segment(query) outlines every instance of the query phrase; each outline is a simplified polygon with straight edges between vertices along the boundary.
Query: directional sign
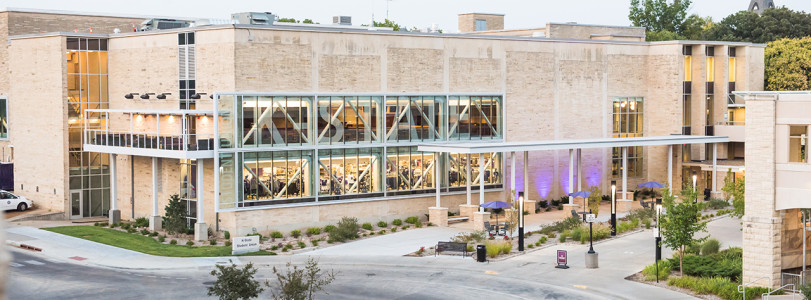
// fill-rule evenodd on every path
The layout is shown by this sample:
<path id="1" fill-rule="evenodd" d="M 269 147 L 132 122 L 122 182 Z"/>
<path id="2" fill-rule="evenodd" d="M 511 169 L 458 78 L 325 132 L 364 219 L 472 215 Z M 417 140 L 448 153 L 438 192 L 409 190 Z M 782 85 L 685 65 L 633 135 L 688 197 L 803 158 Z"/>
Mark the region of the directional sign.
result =
<path id="1" fill-rule="evenodd" d="M 595 214 L 587 214 L 586 217 L 586 222 L 590 223 L 597 222 Z"/>
<path id="2" fill-rule="evenodd" d="M 654 238 L 659 237 L 659 229 L 658 227 L 654 227 L 653 230 L 653 236 Z"/>
<path id="3" fill-rule="evenodd" d="M 557 266 L 556 264 L 555 268 L 565 269 L 568 269 L 567 262 L 567 251 L 565 250 L 557 250 Z"/>

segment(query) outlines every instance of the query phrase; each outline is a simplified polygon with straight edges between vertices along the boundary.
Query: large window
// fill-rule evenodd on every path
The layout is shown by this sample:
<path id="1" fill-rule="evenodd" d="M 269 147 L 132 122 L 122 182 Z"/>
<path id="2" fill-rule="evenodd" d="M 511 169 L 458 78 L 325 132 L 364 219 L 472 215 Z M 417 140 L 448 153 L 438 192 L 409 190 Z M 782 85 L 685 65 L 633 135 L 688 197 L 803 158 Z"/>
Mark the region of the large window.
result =
<path id="1" fill-rule="evenodd" d="M 501 97 L 455 96 L 451 96 L 448 100 L 448 112 L 449 140 L 469 140 L 501 138 Z"/>
<path id="2" fill-rule="evenodd" d="M 8 139 L 8 102 L 7 98 L 0 98 L 0 139 Z"/>
<path id="3" fill-rule="evenodd" d="M 244 147 L 263 147 L 275 145 L 288 146 L 307 144 L 311 143 L 311 139 L 309 127 L 309 114 L 312 101 L 312 97 L 258 96 L 241 96 L 242 116 L 241 120 L 242 136 L 241 142 Z"/>
<path id="4" fill-rule="evenodd" d="M 382 97 L 361 96 L 357 97 L 349 96 L 327 96 L 318 98 L 318 144 L 346 144 L 380 142 L 382 119 L 380 115 L 380 109 Z M 408 114 L 408 121 L 417 120 L 413 123 L 422 124 L 421 114 L 414 119 L 412 114 Z"/>
<path id="5" fill-rule="evenodd" d="M 390 96 L 386 98 L 386 141 L 429 141 L 440 140 L 445 136 L 442 133 L 444 129 L 441 117 L 444 112 L 444 97 L 432 96 Z"/>
<path id="6" fill-rule="evenodd" d="M 219 94 L 216 105 L 218 128 L 219 209 L 225 209 L 305 202 L 334 201 L 436 192 L 435 165 L 440 165 L 440 184 L 444 191 L 464 190 L 466 156 L 444 155 L 436 163 L 434 153 L 418 152 L 416 145 L 425 142 L 469 142 L 473 140 L 495 140 L 502 137 L 502 98 L 498 96 L 474 95 L 467 96 L 395 95 L 315 95 Z M 472 183 L 477 190 L 480 180 L 489 188 L 500 188 L 502 183 L 502 156 L 496 153 L 472 154 Z M 183 184 L 186 195 L 193 182 Z M 480 174 L 479 166 L 484 166 L 485 171 Z"/>
<path id="7" fill-rule="evenodd" d="M 189 228 L 193 228 L 197 220 L 197 195 L 198 191 L 197 182 L 197 164 L 195 160 L 181 159 L 180 162 L 180 192 L 179 196 L 186 209 L 187 213 L 186 217 L 187 221 L 187 225 Z"/>
<path id="8" fill-rule="evenodd" d="M 686 45 L 684 46 L 683 47 L 683 81 L 692 81 L 692 68 L 691 64 L 692 46 Z"/>
<path id="9" fill-rule="evenodd" d="M 622 97 L 613 99 L 612 130 L 612 134 L 614 138 L 639 137 L 643 136 L 643 98 L 639 97 Z M 628 147 L 628 177 L 637 177 L 642 176 L 642 147 Z M 622 174 L 622 148 L 613 148 L 612 155 L 612 173 L 613 177 L 620 177 Z"/>
<path id="10" fill-rule="evenodd" d="M 709 82 L 713 82 L 715 77 L 715 68 L 714 51 L 714 47 L 708 47 L 710 46 L 706 47 L 706 62 L 707 66 L 706 67 L 706 77 L 707 75 L 706 81 Z"/>
<path id="11" fill-rule="evenodd" d="M 194 109 L 196 104 L 194 99 L 191 98 L 196 92 L 196 73 L 195 36 L 194 32 L 178 33 L 178 59 L 179 81 L 179 89 L 180 109 Z"/>
<path id="12" fill-rule="evenodd" d="M 381 168 L 382 164 L 382 148 L 351 148 L 349 149 L 342 149 L 320 150 L 318 163 L 319 173 L 319 189 L 320 201 L 347 198 L 382 196 Z"/>
<path id="13" fill-rule="evenodd" d="M 260 202 L 271 200 L 280 203 L 287 203 L 307 201 L 312 201 L 312 199 L 305 200 L 297 199 L 313 195 L 310 187 L 311 177 L 312 151 L 278 151 L 246 152 L 242 153 L 243 158 L 242 169 L 242 190 L 246 205 L 254 205 L 250 202 Z"/>
<path id="14" fill-rule="evenodd" d="M 807 136 L 808 126 L 804 125 L 798 126 L 789 126 L 790 130 L 789 145 L 789 162 L 794 162 L 807 163 Z"/>
<path id="15" fill-rule="evenodd" d="M 487 29 L 487 27 L 486 20 L 482 19 L 476 19 L 475 22 L 475 31 L 486 31 Z"/>

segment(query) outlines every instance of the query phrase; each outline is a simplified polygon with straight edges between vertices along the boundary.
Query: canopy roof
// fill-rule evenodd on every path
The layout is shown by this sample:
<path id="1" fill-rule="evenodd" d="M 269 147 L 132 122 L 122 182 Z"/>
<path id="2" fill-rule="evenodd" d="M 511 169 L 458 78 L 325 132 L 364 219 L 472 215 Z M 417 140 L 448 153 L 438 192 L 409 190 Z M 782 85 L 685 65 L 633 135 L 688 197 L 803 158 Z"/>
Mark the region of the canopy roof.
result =
<path id="1" fill-rule="evenodd" d="M 729 142 L 728 136 L 704 136 L 682 135 L 670 135 L 668 136 L 614 138 L 579 139 L 573 140 L 549 140 L 518 142 L 490 142 L 462 143 L 422 144 L 418 145 L 418 151 L 446 153 L 479 153 L 532 151 L 601 148 L 673 145 L 717 143 Z"/>

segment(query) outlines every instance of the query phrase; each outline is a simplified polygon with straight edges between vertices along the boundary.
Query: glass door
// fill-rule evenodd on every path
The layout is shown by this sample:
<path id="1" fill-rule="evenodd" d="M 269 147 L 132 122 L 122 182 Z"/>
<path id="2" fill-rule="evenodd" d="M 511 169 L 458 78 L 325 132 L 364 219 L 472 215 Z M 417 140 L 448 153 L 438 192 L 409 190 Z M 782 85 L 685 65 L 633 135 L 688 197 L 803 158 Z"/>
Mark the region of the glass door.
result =
<path id="1" fill-rule="evenodd" d="M 80 190 L 77 191 L 73 190 L 71 192 L 70 190 L 71 214 L 71 218 L 82 218 L 82 207 L 83 203 L 82 198 L 82 191 Z"/>

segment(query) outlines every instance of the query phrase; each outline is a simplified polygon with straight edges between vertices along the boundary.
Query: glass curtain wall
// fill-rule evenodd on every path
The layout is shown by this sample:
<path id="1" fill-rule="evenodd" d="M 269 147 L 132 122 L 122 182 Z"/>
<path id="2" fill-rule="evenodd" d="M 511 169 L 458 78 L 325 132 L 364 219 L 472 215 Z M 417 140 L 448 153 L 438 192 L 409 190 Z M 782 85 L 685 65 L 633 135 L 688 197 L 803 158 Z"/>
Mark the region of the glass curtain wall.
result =
<path id="1" fill-rule="evenodd" d="M 416 145 L 423 142 L 440 141 L 464 141 L 501 138 L 501 96 L 364 96 L 338 95 L 312 96 L 220 95 L 218 103 L 220 209 L 305 202 L 342 200 L 435 192 L 435 163 L 440 163 L 442 185 L 464 189 L 464 157 L 443 155 L 440 162 L 434 161 L 434 154 L 417 151 Z M 472 155 L 472 179 L 477 189 L 479 178 L 490 188 L 502 185 L 502 158 L 500 154 Z M 479 164 L 485 164 L 485 174 L 479 174 Z M 457 174 L 450 178 L 447 170 Z"/>
<path id="2" fill-rule="evenodd" d="M 639 97 L 623 97 L 613 99 L 612 128 L 613 138 L 639 137 L 643 137 L 643 98 Z M 629 177 L 637 177 L 642 176 L 642 147 L 628 147 L 627 160 Z M 622 147 L 616 147 L 612 149 L 612 177 L 617 178 L 622 176 Z"/>
<path id="3" fill-rule="evenodd" d="M 8 102 L 7 98 L 0 98 L 0 139 L 7 139 L 8 137 L 8 113 L 7 108 Z"/>
<path id="4" fill-rule="evenodd" d="M 180 159 L 180 195 L 181 201 L 185 206 L 187 210 L 187 227 L 192 228 L 196 223 L 197 209 L 196 211 L 197 203 L 197 194 L 198 190 L 197 183 L 197 164 L 196 160 Z"/>
<path id="5" fill-rule="evenodd" d="M 72 204 L 72 216 L 80 217 L 104 216 L 108 214 L 110 198 L 109 185 L 110 181 L 109 166 L 109 154 L 84 152 L 82 146 L 82 137 L 83 129 L 99 129 L 107 126 L 105 119 L 98 112 L 86 113 L 85 109 L 108 109 L 107 48 L 107 39 L 66 38 L 68 126 L 69 136 L 69 183 L 71 191 L 81 191 L 81 205 Z"/>

